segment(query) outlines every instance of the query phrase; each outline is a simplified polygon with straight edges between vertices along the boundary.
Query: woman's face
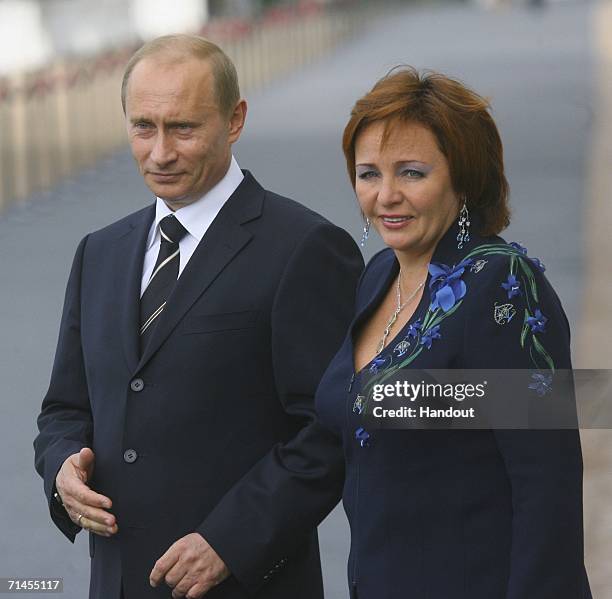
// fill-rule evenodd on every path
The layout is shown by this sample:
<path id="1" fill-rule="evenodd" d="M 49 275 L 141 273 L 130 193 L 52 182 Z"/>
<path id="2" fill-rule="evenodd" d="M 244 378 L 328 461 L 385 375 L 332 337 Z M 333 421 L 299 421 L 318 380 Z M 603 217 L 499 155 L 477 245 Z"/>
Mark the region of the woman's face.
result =
<path id="1" fill-rule="evenodd" d="M 386 245 L 398 252 L 413 257 L 433 254 L 436 244 L 458 216 L 459 206 L 458 199 L 452 187 L 447 160 L 438 148 L 434 134 L 426 127 L 417 123 L 398 123 L 392 127 L 390 135 L 383 148 L 381 142 L 385 124 L 377 121 L 366 127 L 357 137 L 355 147 L 356 177 L 356 194 L 363 212 L 382 237 Z"/>

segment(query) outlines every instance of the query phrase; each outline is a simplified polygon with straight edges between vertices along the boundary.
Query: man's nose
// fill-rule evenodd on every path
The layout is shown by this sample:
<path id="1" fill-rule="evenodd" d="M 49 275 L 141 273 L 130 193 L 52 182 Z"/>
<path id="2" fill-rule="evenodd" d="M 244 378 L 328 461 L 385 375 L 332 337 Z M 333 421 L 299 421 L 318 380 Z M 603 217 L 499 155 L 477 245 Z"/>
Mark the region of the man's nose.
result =
<path id="1" fill-rule="evenodd" d="M 154 163 L 160 167 L 164 167 L 170 164 L 176 160 L 178 156 L 171 137 L 165 133 L 160 131 L 157 135 L 152 149 L 150 154 L 150 158 Z"/>

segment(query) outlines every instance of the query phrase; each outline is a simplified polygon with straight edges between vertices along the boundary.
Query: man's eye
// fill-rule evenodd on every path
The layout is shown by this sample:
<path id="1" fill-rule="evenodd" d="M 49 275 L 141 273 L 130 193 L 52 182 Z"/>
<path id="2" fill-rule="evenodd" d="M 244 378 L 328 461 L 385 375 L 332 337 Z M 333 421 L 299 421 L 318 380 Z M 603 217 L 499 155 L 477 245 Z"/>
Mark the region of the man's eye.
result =
<path id="1" fill-rule="evenodd" d="M 150 123 L 142 122 L 136 122 L 134 125 L 135 128 L 140 129 L 147 129 L 151 128 L 151 124 Z"/>

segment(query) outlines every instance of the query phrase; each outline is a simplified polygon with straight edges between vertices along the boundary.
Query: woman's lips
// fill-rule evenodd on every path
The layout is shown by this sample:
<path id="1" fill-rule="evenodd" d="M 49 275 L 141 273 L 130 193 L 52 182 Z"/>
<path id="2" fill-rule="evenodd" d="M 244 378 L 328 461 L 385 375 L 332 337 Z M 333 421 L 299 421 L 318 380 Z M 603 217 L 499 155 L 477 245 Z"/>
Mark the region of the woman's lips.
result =
<path id="1" fill-rule="evenodd" d="M 404 227 L 408 225 L 415 218 L 412 216 L 390 215 L 385 215 L 379 217 L 384 227 L 388 229 L 399 229 Z"/>

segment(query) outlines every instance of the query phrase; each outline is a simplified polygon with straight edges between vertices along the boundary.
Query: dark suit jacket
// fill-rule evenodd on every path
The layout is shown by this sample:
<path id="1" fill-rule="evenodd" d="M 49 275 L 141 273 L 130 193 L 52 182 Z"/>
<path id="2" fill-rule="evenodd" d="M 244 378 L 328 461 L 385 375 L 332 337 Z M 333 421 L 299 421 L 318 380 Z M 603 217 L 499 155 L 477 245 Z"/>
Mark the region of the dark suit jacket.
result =
<path id="1" fill-rule="evenodd" d="M 90 534 L 91 576 L 90 599 L 119 598 L 121 575 L 127 599 L 171 596 L 167 585 L 152 589 L 147 581 L 155 561 L 179 538 L 195 530 L 205 536 L 234 574 L 206 596 L 215 599 L 254 596 L 269 598 L 301 597 L 311 599 L 323 596 L 315 527 L 340 498 L 343 470 L 342 453 L 335 439 L 315 421 L 312 400 L 318 381 L 342 339 L 352 311 L 356 283 L 364 262 L 350 235 L 301 205 L 264 190 L 249 172 L 217 216 L 182 273 L 142 357 L 138 348 L 140 278 L 147 235 L 155 214 L 152 205 L 84 238 L 77 250 L 68 284 L 52 378 L 38 421 L 40 433 L 34 442 L 36 467 L 43 479 L 54 522 L 71 541 L 79 530 L 51 498 L 56 474 L 66 458 L 86 446 L 93 447 L 96 459 L 91 488 L 112 498 L 120 532 L 110 539 Z"/>
<path id="2" fill-rule="evenodd" d="M 343 501 L 351 525 L 352 539 L 348 573 L 353 595 L 363 599 L 586 599 L 591 597 L 584 567 L 582 507 L 582 463 L 578 431 L 574 430 L 371 430 L 354 404 L 364 382 L 407 360 L 406 369 L 525 369 L 524 394 L 529 393 L 530 375 L 550 368 L 541 347 L 558 369 L 571 369 L 569 327 L 558 298 L 542 272 L 538 262 L 498 237 L 482 238 L 475 234 L 462 250 L 457 250 L 457 227 L 453 225 L 438 244 L 431 262 L 450 266 L 447 287 L 436 286 L 429 275 L 423 296 L 412 318 L 378 357 L 356 374 L 353 359 L 353 336 L 380 303 L 397 276 L 399 265 L 390 248 L 382 251 L 371 259 L 358 286 L 356 315 L 343 344 L 322 379 L 315 398 L 321 421 L 343 439 L 346 463 L 346 478 Z M 460 279 L 465 285 L 465 295 L 457 294 L 453 309 L 440 321 L 425 319 L 434 300 L 453 290 L 458 293 Z M 534 322 L 535 332 L 525 320 L 525 309 L 532 316 L 537 309 L 548 319 L 542 329 Z M 506 287 L 511 267 L 518 281 L 518 294 Z M 452 267 L 470 255 L 471 261 L 451 275 Z M 363 427 L 370 436 L 362 448 L 363 433 Z"/>

